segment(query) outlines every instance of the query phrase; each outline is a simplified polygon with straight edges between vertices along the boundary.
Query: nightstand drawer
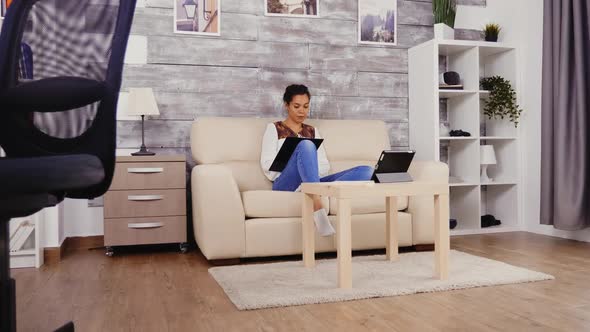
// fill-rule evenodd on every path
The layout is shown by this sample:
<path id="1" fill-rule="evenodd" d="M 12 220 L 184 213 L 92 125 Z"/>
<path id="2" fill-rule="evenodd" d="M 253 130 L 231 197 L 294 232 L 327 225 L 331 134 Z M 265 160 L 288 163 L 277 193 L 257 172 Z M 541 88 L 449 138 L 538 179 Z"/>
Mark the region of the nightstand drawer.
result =
<path id="1" fill-rule="evenodd" d="M 104 218 L 148 217 L 153 216 L 175 216 L 186 215 L 186 194 L 185 189 L 159 190 L 137 190 L 115 191 L 108 191 L 104 197 Z"/>
<path id="2" fill-rule="evenodd" d="M 186 242 L 187 235 L 186 230 L 186 216 L 179 216 L 177 217 L 160 217 L 138 218 L 105 219 L 104 230 L 105 235 L 104 240 L 106 246 L 126 245 Z"/>
<path id="3" fill-rule="evenodd" d="M 131 163 L 117 162 L 113 180 L 109 190 L 125 190 L 148 189 L 177 189 L 186 187 L 185 162 L 157 162 Z"/>

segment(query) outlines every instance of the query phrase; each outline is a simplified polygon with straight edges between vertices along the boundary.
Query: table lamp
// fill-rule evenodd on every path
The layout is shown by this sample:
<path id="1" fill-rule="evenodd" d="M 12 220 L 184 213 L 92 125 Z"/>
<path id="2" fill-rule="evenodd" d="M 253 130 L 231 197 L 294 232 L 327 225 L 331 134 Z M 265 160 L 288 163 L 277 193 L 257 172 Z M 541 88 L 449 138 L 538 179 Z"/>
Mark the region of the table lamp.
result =
<path id="1" fill-rule="evenodd" d="M 487 183 L 494 181 L 488 177 L 487 170 L 488 165 L 494 165 L 497 163 L 494 149 L 494 145 L 482 145 L 480 151 L 480 163 L 482 167 L 481 174 L 481 183 Z"/>
<path id="2" fill-rule="evenodd" d="M 153 91 L 151 88 L 130 88 L 128 108 L 126 114 L 129 115 L 140 115 L 142 120 L 142 143 L 139 151 L 131 154 L 134 156 L 148 156 L 155 155 L 155 153 L 148 150 L 145 145 L 144 136 L 144 119 L 146 115 L 159 115 L 159 111 Z"/>

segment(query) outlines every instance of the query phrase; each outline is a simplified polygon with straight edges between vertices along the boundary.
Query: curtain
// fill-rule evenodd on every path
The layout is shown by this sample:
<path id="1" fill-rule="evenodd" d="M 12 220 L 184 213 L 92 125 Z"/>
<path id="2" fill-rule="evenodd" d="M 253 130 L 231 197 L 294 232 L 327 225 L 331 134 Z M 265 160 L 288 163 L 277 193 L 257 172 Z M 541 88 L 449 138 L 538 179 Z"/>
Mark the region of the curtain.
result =
<path id="1" fill-rule="evenodd" d="M 541 224 L 553 225 L 556 229 L 568 230 L 579 230 L 590 226 L 590 43 L 590 6 L 587 0 L 544 0 L 542 119 L 541 193 Z"/>

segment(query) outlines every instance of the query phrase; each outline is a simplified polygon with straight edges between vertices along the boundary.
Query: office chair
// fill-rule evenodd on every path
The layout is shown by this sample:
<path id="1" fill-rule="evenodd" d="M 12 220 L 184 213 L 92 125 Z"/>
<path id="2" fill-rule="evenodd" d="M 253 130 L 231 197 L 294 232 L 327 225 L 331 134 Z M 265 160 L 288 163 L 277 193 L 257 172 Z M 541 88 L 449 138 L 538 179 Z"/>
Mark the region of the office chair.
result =
<path id="1" fill-rule="evenodd" d="M 0 332 L 16 332 L 15 282 L 9 275 L 9 222 L 11 218 L 26 216 L 58 203 L 66 197 L 88 199 L 102 195 L 110 185 L 114 171 L 116 138 L 116 108 L 121 82 L 124 56 L 135 8 L 135 0 L 16 0 L 11 3 L 4 20 L 0 37 L 0 145 L 7 157 L 0 157 Z M 72 322 L 61 327 L 58 331 L 74 331 Z"/>

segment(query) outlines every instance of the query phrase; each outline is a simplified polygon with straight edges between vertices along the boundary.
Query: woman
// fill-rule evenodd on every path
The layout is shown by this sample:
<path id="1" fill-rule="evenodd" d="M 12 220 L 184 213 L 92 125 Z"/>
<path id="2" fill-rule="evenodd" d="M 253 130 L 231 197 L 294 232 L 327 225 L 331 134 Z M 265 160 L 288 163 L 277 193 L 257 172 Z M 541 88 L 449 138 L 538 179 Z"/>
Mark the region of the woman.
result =
<path id="1" fill-rule="evenodd" d="M 304 123 L 309 114 L 310 100 L 311 96 L 307 87 L 303 85 L 291 85 L 286 88 L 283 99 L 287 115 L 285 120 L 268 124 L 262 141 L 261 165 L 266 175 L 273 183 L 273 190 L 286 191 L 296 191 L 303 182 L 361 181 L 366 181 L 371 179 L 373 172 L 373 168 L 369 166 L 359 166 L 334 174 L 328 175 L 330 167 L 323 144 L 316 150 L 315 144 L 309 140 L 304 140 L 299 143 L 282 172 L 274 172 L 269 170 L 271 165 L 285 140 L 288 137 L 321 138 L 318 129 Z M 314 220 L 319 233 L 323 236 L 333 235 L 335 232 L 329 221 L 327 212 L 323 207 L 319 196 L 314 196 Z"/>

